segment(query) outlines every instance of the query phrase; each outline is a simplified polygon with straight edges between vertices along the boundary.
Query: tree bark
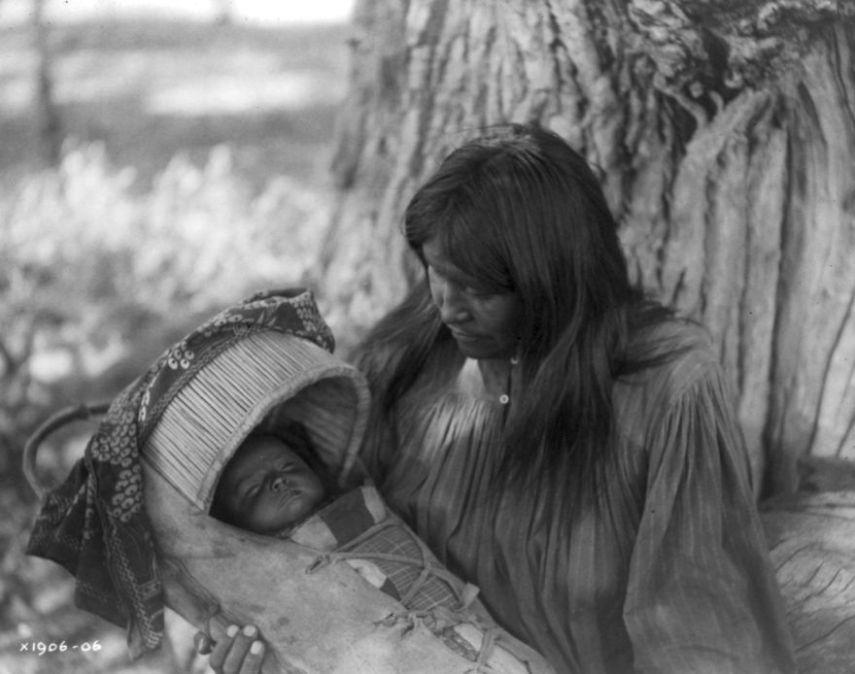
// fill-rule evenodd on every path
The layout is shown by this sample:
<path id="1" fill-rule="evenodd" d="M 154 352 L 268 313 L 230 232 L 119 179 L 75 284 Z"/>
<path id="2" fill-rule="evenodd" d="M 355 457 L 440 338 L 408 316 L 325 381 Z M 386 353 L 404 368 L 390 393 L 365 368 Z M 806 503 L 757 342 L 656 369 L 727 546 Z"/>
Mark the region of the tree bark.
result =
<path id="1" fill-rule="evenodd" d="M 855 3 L 830 0 L 492 0 L 361 0 L 355 13 L 350 94 L 340 122 L 334 172 L 340 190 L 319 279 L 322 298 L 343 312 L 329 319 L 353 340 L 401 297 L 417 273 L 398 230 L 406 201 L 448 151 L 489 123 L 537 121 L 561 134 L 595 166 L 618 222 L 633 278 L 660 299 L 706 325 L 714 336 L 734 390 L 758 485 L 765 475 L 766 494 L 793 490 L 797 485 L 796 458 L 810 454 L 855 459 L 855 76 L 852 65 L 855 36 Z"/>

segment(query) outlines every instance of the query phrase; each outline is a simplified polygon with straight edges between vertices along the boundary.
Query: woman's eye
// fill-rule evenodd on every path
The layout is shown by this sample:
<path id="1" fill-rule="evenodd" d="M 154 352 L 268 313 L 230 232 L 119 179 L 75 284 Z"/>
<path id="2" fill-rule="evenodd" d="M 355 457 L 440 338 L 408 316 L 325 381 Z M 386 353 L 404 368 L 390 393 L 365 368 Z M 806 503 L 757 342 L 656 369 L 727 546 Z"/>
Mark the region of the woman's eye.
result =
<path id="1" fill-rule="evenodd" d="M 441 283 L 446 284 L 456 289 L 460 292 L 474 299 L 484 299 L 496 294 L 491 291 L 484 288 L 471 285 L 465 280 L 461 279 L 449 278 L 443 275 L 434 268 L 430 266 L 427 267 L 429 281 L 433 284 Z"/>
<path id="2" fill-rule="evenodd" d="M 491 292 L 482 288 L 477 288 L 469 286 L 463 288 L 463 292 L 467 295 L 474 299 L 482 300 L 491 297 L 494 293 Z"/>

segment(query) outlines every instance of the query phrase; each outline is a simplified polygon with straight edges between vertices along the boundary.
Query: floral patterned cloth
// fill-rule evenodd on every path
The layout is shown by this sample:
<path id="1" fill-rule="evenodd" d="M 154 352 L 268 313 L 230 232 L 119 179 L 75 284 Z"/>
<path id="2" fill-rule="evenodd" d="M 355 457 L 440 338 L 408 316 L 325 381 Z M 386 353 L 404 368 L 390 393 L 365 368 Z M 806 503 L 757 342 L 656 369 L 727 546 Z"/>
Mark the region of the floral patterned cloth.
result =
<path id="1" fill-rule="evenodd" d="M 183 386 L 209 362 L 231 344 L 256 331 L 273 330 L 306 338 L 332 353 L 334 346 L 332 333 L 319 314 L 311 292 L 300 289 L 261 292 L 217 315 L 171 348 L 144 373 L 116 397 L 87 446 L 84 456 L 74 467 L 65 482 L 46 497 L 31 534 L 26 553 L 56 561 L 76 577 L 75 605 L 127 629 L 129 650 L 133 659 L 160 645 L 163 633 L 163 593 L 150 522 L 143 503 L 141 449 L 164 409 Z"/>

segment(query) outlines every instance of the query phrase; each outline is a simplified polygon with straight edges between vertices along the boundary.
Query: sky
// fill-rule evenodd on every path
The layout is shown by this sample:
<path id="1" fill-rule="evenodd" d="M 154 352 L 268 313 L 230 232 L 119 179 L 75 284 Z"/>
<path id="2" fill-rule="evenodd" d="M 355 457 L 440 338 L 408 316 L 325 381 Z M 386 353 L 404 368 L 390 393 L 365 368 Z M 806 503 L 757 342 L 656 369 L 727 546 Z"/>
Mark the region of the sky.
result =
<path id="1" fill-rule="evenodd" d="M 227 3 L 230 7 L 233 20 L 266 25 L 289 23 L 325 22 L 346 21 L 349 17 L 355 0 L 223 0 L 219 2 L 215 0 L 45 0 L 45 9 L 47 20 L 58 22 L 128 17 L 136 14 L 150 16 L 154 15 L 208 20 L 217 13 L 219 5 Z M 0 4 L 0 25 L 20 22 L 25 20 L 32 5 L 32 0 L 3 0 Z"/>

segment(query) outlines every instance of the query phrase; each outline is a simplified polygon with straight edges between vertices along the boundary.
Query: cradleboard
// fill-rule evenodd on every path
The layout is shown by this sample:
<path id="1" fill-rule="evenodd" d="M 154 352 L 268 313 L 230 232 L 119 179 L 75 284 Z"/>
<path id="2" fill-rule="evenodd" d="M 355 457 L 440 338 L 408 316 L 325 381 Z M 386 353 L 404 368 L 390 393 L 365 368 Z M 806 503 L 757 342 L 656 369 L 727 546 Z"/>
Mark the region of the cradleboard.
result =
<path id="1" fill-rule="evenodd" d="M 140 446 L 145 507 L 150 521 L 165 604 L 216 641 L 230 624 L 257 626 L 267 647 L 262 671 L 317 674 L 464 674 L 475 672 L 506 674 L 548 674 L 554 671 L 539 654 L 497 626 L 474 597 L 472 587 L 453 577 L 449 582 L 460 598 L 460 606 L 414 611 L 368 582 L 353 562 L 358 552 L 342 558 L 306 533 L 283 539 L 254 534 L 220 522 L 207 514 L 221 471 L 248 432 L 258 426 L 275 433 L 278 423 L 302 423 L 321 458 L 335 474 L 353 476 L 358 470 L 358 450 L 363 439 L 369 402 L 366 382 L 358 371 L 303 335 L 275 329 L 240 331 L 194 366 L 193 376 L 172 380 L 166 396 L 152 382 L 142 398 L 147 407 L 139 416 L 152 415 Z M 448 580 L 448 574 L 426 550 L 417 562 L 422 580 L 435 572 Z M 38 443 L 30 443 L 25 454 L 25 472 L 36 488 L 35 455 Z M 384 522 L 406 527 L 392 512 L 385 512 Z M 184 341 L 171 354 L 187 353 L 192 342 Z"/>

